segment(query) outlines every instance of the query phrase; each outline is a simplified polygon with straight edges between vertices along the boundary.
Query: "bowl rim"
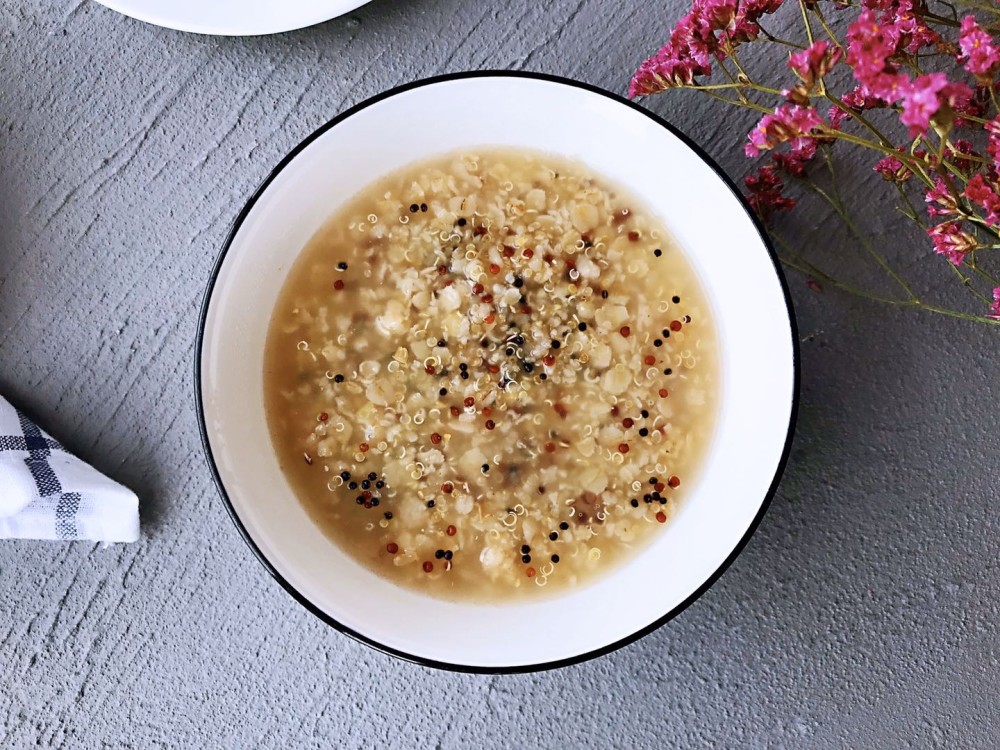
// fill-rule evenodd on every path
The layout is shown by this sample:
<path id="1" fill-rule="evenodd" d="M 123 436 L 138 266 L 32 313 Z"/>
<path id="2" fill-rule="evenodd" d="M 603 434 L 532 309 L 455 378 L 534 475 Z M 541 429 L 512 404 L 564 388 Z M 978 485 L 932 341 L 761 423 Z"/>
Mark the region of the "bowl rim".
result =
<path id="1" fill-rule="evenodd" d="M 194 390 L 198 427 L 204 452 L 216 486 L 230 517 L 246 544 L 273 579 L 302 606 L 329 626 L 363 644 L 388 655 L 423 666 L 459 673 L 484 674 L 516 674 L 540 672 L 576 665 L 611 653 L 641 639 L 676 617 L 714 585 L 746 547 L 770 506 L 790 456 L 800 403 L 800 356 L 797 324 L 787 282 L 781 269 L 777 254 L 762 224 L 733 181 L 701 147 L 665 119 L 629 100 L 591 84 L 556 75 L 527 71 L 484 70 L 451 73 L 424 78 L 395 86 L 362 101 L 337 115 L 305 137 L 272 169 L 246 202 L 232 224 L 211 272 L 202 301 L 194 352 Z M 706 164 L 732 193 L 752 222 L 773 265 L 787 311 L 792 341 L 792 383 L 791 406 L 784 444 L 774 475 L 757 512 L 743 536 L 719 567 L 687 598 L 649 624 L 616 641 L 572 657 L 524 665 L 492 667 L 461 664 L 431 659 L 390 647 L 347 626 L 322 610 L 286 580 L 256 545 L 235 509 L 221 477 L 209 440 L 202 386 L 202 365 L 207 317 L 215 286 L 228 253 L 245 220 L 276 177 L 310 144 L 342 121 L 383 100 L 398 94 L 438 83 L 478 78 L 505 78 L 539 81 L 577 88 L 588 93 L 604 97 L 640 113 L 676 137 Z"/>

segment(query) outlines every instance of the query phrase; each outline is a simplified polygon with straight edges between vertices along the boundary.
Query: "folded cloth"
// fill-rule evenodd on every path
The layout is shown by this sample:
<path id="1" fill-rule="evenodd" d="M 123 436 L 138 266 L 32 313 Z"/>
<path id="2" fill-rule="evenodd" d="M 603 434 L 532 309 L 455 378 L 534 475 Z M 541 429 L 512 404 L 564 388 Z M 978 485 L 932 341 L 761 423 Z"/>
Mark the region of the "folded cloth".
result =
<path id="1" fill-rule="evenodd" d="M 80 539 L 104 542 L 133 542 L 139 537 L 138 500 L 134 493 L 106 477 L 71 454 L 0 396 L 0 538 L 69 540 Z"/>

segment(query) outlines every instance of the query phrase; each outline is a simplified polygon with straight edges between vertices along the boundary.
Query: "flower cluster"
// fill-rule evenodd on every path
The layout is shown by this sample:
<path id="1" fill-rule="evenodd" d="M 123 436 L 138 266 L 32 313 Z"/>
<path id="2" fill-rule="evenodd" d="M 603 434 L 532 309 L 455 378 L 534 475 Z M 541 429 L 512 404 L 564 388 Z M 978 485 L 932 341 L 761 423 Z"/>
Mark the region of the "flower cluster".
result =
<path id="1" fill-rule="evenodd" d="M 837 190 L 820 190 L 812 164 L 822 149 L 824 166 L 837 143 L 873 151 L 872 168 L 898 192 L 902 211 L 918 225 L 938 254 L 954 265 L 966 288 L 978 297 L 985 312 L 966 313 L 940 308 L 922 302 L 882 258 L 880 264 L 908 296 L 898 302 L 978 320 L 1000 320 L 1000 282 L 988 268 L 1000 250 L 1000 6 L 978 4 L 977 15 L 938 15 L 921 0 L 863 0 L 852 8 L 836 0 L 799 0 L 793 11 L 803 19 L 802 41 L 778 39 L 762 28 L 764 17 L 779 11 L 784 0 L 696 0 L 674 28 L 666 45 L 641 65 L 631 81 L 629 96 L 637 97 L 677 88 L 693 88 L 737 106 L 765 112 L 749 134 L 743 150 L 748 157 L 767 160 L 745 179 L 750 206 L 768 223 L 797 204 L 786 190 L 800 183 L 825 199 L 853 228 Z M 787 45 L 787 86 L 774 88 L 752 78 L 744 49 L 752 44 Z M 825 12 L 857 14 L 840 25 L 828 22 Z M 812 285 L 821 274 L 813 263 L 795 265 L 808 273 Z M 835 25 L 847 30 L 842 40 L 831 31 Z M 859 237 L 874 256 L 878 251 L 867 238 Z M 925 213 L 912 208 L 922 197 Z"/>
<path id="2" fill-rule="evenodd" d="M 764 166 L 755 173 L 747 176 L 744 181 L 749 192 L 747 198 L 753 210 L 767 222 L 776 211 L 791 210 L 796 204 L 794 198 L 783 195 L 782 190 L 784 186 L 782 179 L 773 166 Z"/>
<path id="3" fill-rule="evenodd" d="M 632 80 L 629 91 L 631 97 L 650 94 L 669 88 L 694 84 L 698 76 L 711 75 L 713 57 L 724 57 L 742 43 L 757 39 L 760 32 L 759 20 L 763 15 L 775 12 L 783 0 L 695 0 L 692 9 L 676 25 L 667 44 L 653 57 L 643 63 Z"/>

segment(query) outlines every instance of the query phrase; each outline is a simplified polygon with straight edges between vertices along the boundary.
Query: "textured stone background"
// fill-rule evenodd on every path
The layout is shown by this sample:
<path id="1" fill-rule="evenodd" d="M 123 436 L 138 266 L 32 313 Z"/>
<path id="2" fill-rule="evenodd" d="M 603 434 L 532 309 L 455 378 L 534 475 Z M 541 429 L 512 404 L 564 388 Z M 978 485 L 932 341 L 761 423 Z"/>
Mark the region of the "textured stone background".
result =
<path id="1" fill-rule="evenodd" d="M 997 366 L 997 330 L 877 306 L 831 293 L 816 295 L 792 278 L 802 338 L 803 400 L 793 458 L 770 512 L 743 555 L 711 591 L 665 628 L 611 656 L 550 674 L 490 678 L 439 673 L 390 659 L 340 636 L 307 613 L 269 579 L 235 532 L 213 488 L 197 437 L 191 378 L 197 308 L 209 269 L 238 207 L 285 152 L 336 112 L 390 86 L 426 75 L 475 68 L 523 68 L 573 76 L 622 93 L 632 68 L 663 39 L 681 0 L 577 0 L 485 2 L 454 0 L 378 0 L 349 16 L 302 32 L 252 40 L 202 38 L 145 26 L 84 0 L 0 0 L 0 389 L 87 460 L 140 492 L 145 535 L 139 544 L 102 550 L 88 544 L 0 542 L 0 746 L 5 747 L 675 747 L 988 747 L 998 739 L 998 673 Z M 650 102 L 739 176 L 746 167 L 736 145 L 747 123 L 690 96 Z M 923 288 L 952 282 L 939 265 L 920 260 Z M 891 238 L 893 229 L 866 199 L 870 219 Z M 833 243 L 831 254 L 851 258 L 848 242 Z"/>

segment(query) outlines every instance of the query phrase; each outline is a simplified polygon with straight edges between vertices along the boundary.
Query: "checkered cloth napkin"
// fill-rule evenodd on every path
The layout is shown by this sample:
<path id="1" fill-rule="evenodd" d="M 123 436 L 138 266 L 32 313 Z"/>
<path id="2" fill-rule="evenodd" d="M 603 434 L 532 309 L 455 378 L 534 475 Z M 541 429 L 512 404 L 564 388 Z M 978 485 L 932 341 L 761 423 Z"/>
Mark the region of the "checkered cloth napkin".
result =
<path id="1" fill-rule="evenodd" d="M 134 493 L 104 476 L 66 451 L 60 444 L 38 428 L 31 420 L 0 396 L 0 538 L 68 540 L 81 539 L 110 543 L 136 541 L 139 535 L 138 500 Z"/>

